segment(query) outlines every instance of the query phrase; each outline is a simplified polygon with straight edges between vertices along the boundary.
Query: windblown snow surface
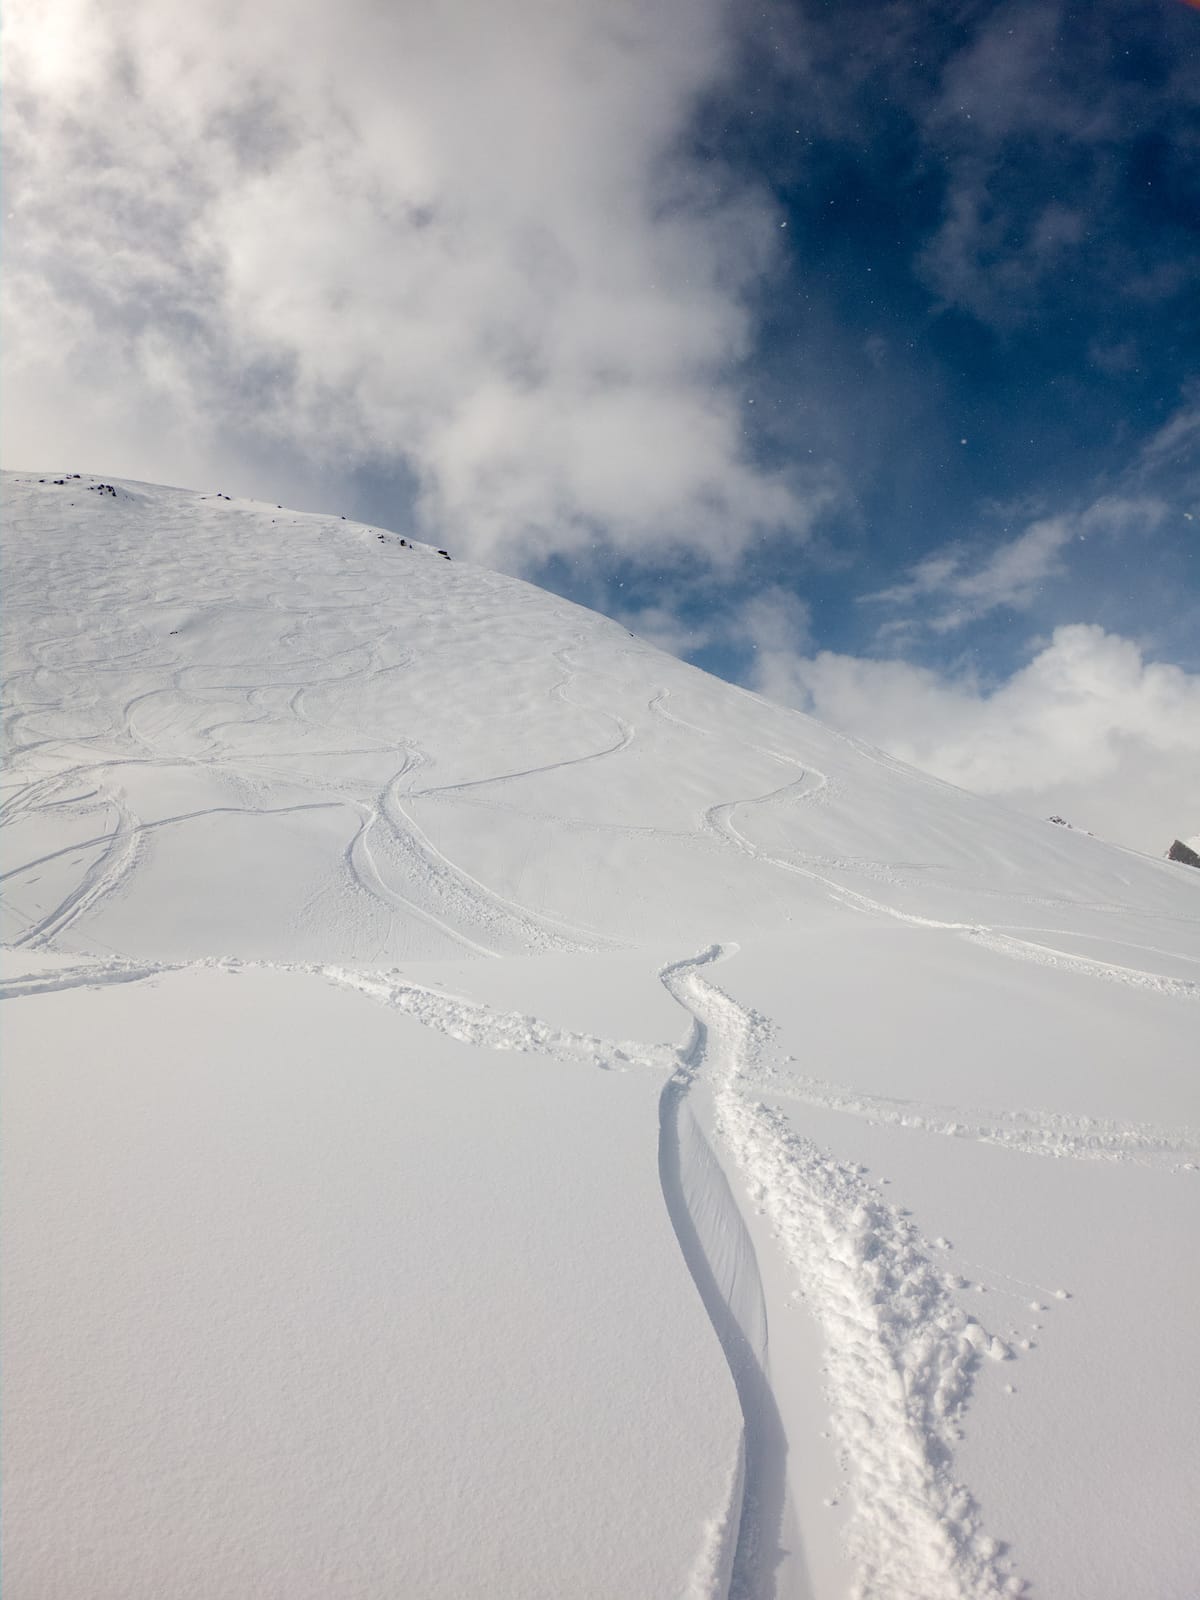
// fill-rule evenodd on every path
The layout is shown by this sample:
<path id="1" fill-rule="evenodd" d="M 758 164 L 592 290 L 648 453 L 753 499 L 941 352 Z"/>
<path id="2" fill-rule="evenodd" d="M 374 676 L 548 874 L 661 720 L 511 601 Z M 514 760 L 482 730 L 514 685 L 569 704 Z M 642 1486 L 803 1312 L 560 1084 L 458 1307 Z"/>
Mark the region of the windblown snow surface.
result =
<path id="1" fill-rule="evenodd" d="M 4 1567 L 6 1600 L 456 1597 L 786 1597 L 1182 1599 L 1200 1592 L 1196 1242 L 1200 1234 L 1200 876 L 979 800 L 662 654 L 599 615 L 375 528 L 199 493 L 49 473 L 6 477 L 4 587 Z"/>

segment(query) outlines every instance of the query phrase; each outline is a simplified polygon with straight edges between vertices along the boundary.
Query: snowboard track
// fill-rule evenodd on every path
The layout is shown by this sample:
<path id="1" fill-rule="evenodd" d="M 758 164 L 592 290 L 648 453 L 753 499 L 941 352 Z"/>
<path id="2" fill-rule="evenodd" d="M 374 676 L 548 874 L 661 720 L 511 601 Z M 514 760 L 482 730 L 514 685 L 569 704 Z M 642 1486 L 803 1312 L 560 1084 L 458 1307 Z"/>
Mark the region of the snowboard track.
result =
<path id="1" fill-rule="evenodd" d="M 992 1600 L 1023 1588 L 953 1470 L 957 1427 L 982 1358 L 1004 1359 L 1011 1353 L 958 1306 L 929 1246 L 906 1216 L 883 1201 L 860 1167 L 838 1161 L 796 1130 L 772 1101 L 786 1099 L 895 1126 L 1000 1144 L 1020 1154 L 1159 1163 L 1195 1149 L 1195 1136 L 1033 1111 L 971 1111 L 848 1093 L 812 1077 L 776 1086 L 769 1066 L 771 1026 L 712 983 L 709 970 L 737 948 L 715 945 L 661 968 L 658 980 L 691 1018 L 683 1045 L 612 1041 L 407 981 L 395 970 L 219 958 L 168 963 L 105 959 L 25 973 L 0 982 L 3 1000 L 145 981 L 192 970 L 271 970 L 310 974 L 392 1008 L 419 1024 L 475 1047 L 549 1055 L 573 1068 L 660 1073 L 658 1169 L 666 1214 L 729 1367 L 743 1417 L 743 1441 L 729 1474 L 728 1499 L 706 1526 L 689 1593 L 762 1600 L 781 1591 L 788 1429 L 770 1385 L 768 1327 L 761 1283 L 740 1194 L 763 1213 L 825 1340 L 829 1406 L 856 1508 L 849 1533 L 861 1594 L 881 1600 Z M 613 722 L 614 738 L 586 753 L 437 788 L 404 787 L 424 758 L 399 735 L 380 742 L 345 714 L 351 686 L 407 670 L 409 655 L 383 661 L 394 635 L 374 625 L 352 645 L 273 661 L 191 664 L 159 659 L 166 642 L 141 625 L 89 637 L 84 661 L 79 628 L 34 641 L 35 667 L 7 679 L 8 725 L 40 736 L 12 750 L 32 779 L 3 802 L 8 817 L 60 807 L 117 813 L 101 852 L 55 909 L 26 926 L 14 946 L 44 952 L 129 882 L 148 831 L 205 811 L 143 823 L 108 787 L 76 795 L 64 790 L 125 767 L 203 769 L 232 779 L 294 757 L 377 756 L 404 762 L 380 788 L 392 760 L 354 792 L 322 778 L 314 790 L 341 797 L 261 813 L 347 805 L 358 821 L 343 855 L 346 877 L 390 915 L 414 916 L 475 957 L 530 951 L 592 953 L 625 947 L 508 900 L 443 854 L 410 813 L 418 801 L 457 797 L 466 804 L 503 806 L 479 790 L 562 768 L 609 761 L 631 746 L 637 730 L 614 713 L 573 701 L 569 645 L 553 652 L 566 675 L 548 691 L 568 708 Z M 731 850 L 809 880 L 834 902 L 866 915 L 969 940 L 999 955 L 1188 1001 L 1200 997 L 1200 984 L 1066 952 L 995 928 L 918 916 L 836 881 L 829 869 L 889 880 L 899 866 L 768 852 L 737 829 L 741 808 L 821 804 L 831 790 L 826 776 L 797 758 L 746 740 L 744 745 L 797 774 L 774 790 L 705 806 L 693 836 L 704 851 Z M 94 705 L 80 676 L 129 673 L 131 684 L 102 731 L 42 737 L 69 697 L 54 684 L 69 678 L 75 716 Z M 271 719 L 270 698 L 284 695 L 300 750 L 237 750 L 217 738 Z M 356 616 L 364 604 L 356 581 L 346 581 L 276 644 L 320 643 L 328 616 Z M 947 787 L 848 737 L 836 736 L 869 761 L 933 788 Z M 663 686 L 646 702 L 650 715 L 707 739 L 716 736 L 668 710 L 672 690 Z M 285 615 L 292 598 L 282 590 L 257 610 L 266 618 Z M 147 689 L 136 674 L 166 673 L 171 685 Z M 44 750 L 72 764 L 44 777 Z M 44 608 L 45 628 L 67 619 Z M 562 827 L 604 826 L 554 817 Z M 110 744 L 105 760 L 78 761 Z M 1050 907 L 1056 900 L 1007 896 Z"/>
<path id="2" fill-rule="evenodd" d="M 753 843 L 736 828 L 733 818 L 738 806 L 765 804 L 788 798 L 809 798 L 814 791 L 796 790 L 798 781 L 761 795 L 725 802 L 709 807 L 704 814 L 705 828 L 726 845 L 731 845 L 750 858 L 807 879 L 823 887 L 832 899 L 853 911 L 897 921 L 911 928 L 954 933 L 996 954 L 1029 963 L 1145 990 L 1175 999 L 1200 1001 L 1200 983 L 1117 964 L 1063 951 L 1037 941 L 1019 938 L 985 925 L 931 918 L 908 912 L 838 882 L 803 861 L 771 853 Z"/>
<path id="3" fill-rule="evenodd" d="M 999 1543 L 985 1533 L 971 1495 L 953 1476 L 953 1447 L 981 1355 L 1004 1360 L 1012 1353 L 955 1304 L 949 1277 L 932 1264 L 932 1251 L 906 1217 L 883 1202 L 858 1167 L 839 1162 L 790 1128 L 780 1114 L 748 1099 L 739 1082 L 767 1049 L 771 1031 L 766 1020 L 736 1004 L 698 970 L 715 956 L 664 970 L 663 983 L 692 1014 L 718 1142 L 733 1161 L 753 1202 L 764 1210 L 823 1336 L 830 1413 L 855 1506 L 846 1535 L 863 1594 L 894 1600 L 993 1600 L 1022 1592 Z"/>
<path id="4" fill-rule="evenodd" d="M 658 1167 L 666 1214 L 729 1367 L 743 1419 L 742 1444 L 730 1471 L 729 1504 L 707 1523 L 690 1591 L 709 1600 L 786 1600 L 795 1577 L 783 1543 L 789 1434 L 770 1382 L 767 1318 L 755 1252 L 741 1212 L 738 1190 L 766 1215 L 801 1296 L 821 1330 L 826 1356 L 826 1395 L 854 1510 L 846 1534 L 861 1594 L 885 1600 L 995 1600 L 1023 1592 L 1001 1544 L 984 1533 L 974 1501 L 952 1472 L 958 1428 L 981 1358 L 1008 1359 L 1013 1353 L 954 1302 L 952 1277 L 935 1265 L 935 1252 L 904 1214 L 884 1202 L 860 1168 L 837 1160 L 791 1128 L 783 1115 L 755 1098 L 769 1081 L 772 1030 L 766 1019 L 741 1007 L 704 974 L 737 948 L 716 945 L 660 968 L 658 980 L 689 1016 L 682 1044 L 608 1040 L 408 981 L 399 974 L 340 966 L 212 959 L 169 964 L 108 961 L 30 974 L 0 983 L 0 998 L 14 999 L 76 988 L 143 981 L 187 969 L 288 971 L 321 977 L 469 1045 L 550 1056 L 583 1069 L 652 1070 L 666 1078 L 659 1102 Z"/>

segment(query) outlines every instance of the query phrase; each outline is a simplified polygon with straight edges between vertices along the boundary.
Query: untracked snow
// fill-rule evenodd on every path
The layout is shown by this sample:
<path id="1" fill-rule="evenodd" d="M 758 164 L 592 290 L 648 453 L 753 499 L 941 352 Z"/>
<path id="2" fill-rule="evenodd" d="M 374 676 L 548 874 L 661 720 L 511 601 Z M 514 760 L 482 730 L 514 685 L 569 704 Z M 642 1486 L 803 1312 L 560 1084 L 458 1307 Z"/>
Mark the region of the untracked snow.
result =
<path id="1" fill-rule="evenodd" d="M 442 1595 L 924 1600 L 1187 1600 L 1200 1582 L 1195 1243 L 1200 1223 L 1200 875 L 986 803 L 664 655 L 609 621 L 521 583 L 341 518 L 59 472 L 4 476 L 3 851 L 4 1565 L 6 1600 Z"/>

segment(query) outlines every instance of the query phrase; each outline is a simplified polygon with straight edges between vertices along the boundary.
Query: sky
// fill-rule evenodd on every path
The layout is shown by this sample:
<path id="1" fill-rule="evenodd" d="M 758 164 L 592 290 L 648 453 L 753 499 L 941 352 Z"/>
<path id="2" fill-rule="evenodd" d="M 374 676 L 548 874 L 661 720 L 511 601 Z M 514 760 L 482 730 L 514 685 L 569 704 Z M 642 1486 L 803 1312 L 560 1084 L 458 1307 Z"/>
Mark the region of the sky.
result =
<path id="1" fill-rule="evenodd" d="M 171 0 L 8 0 L 3 35 L 3 451 L 5 467 L 87 471 L 253 496 L 404 530 L 621 618 L 640 636 L 970 788 L 1155 854 L 1200 831 L 1200 10 L 1185 0 L 987 3 L 941 0 L 653 0 L 257 0 L 253 7 Z"/>

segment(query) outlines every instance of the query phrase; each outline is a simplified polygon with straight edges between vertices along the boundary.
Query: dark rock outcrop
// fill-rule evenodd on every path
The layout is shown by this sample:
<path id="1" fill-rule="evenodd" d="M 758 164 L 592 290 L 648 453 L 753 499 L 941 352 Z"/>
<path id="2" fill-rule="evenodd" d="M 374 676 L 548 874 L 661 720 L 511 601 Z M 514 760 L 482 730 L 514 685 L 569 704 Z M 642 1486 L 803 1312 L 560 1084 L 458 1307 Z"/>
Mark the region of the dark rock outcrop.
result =
<path id="1" fill-rule="evenodd" d="M 1200 868 L 1200 854 L 1181 841 L 1176 838 L 1167 853 L 1167 859 L 1194 867 Z"/>

